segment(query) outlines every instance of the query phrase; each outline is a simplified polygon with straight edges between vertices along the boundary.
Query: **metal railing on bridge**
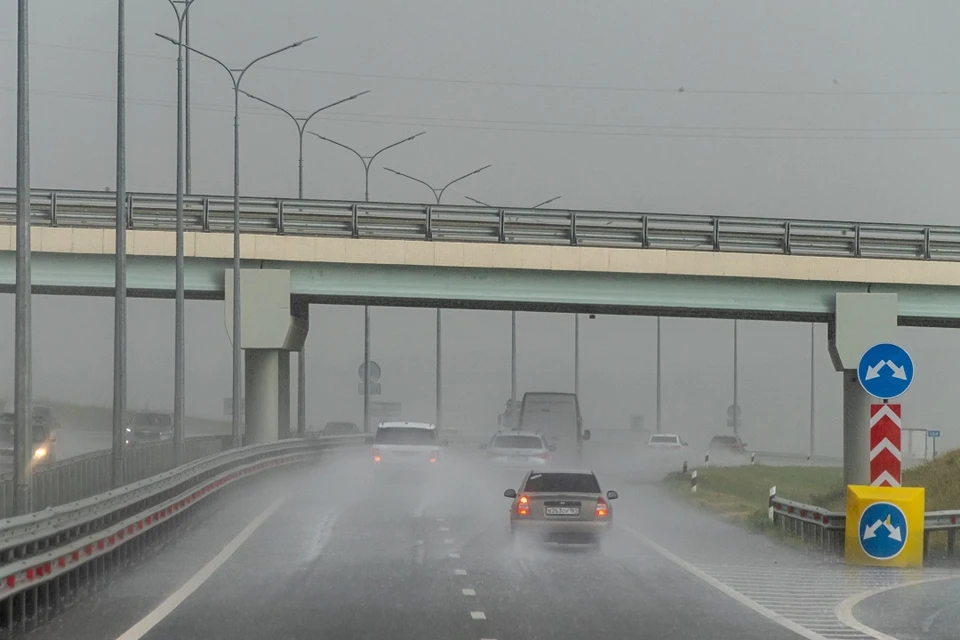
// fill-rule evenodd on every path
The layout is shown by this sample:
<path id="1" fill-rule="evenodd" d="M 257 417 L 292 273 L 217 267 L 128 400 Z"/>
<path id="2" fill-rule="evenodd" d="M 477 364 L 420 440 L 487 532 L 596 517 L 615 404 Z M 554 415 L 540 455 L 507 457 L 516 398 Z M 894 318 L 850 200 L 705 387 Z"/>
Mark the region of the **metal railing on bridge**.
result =
<path id="1" fill-rule="evenodd" d="M 50 466 L 35 469 L 32 474 L 33 492 L 33 511 L 39 511 L 85 498 L 111 490 L 112 450 L 102 450 L 65 459 Z M 124 449 L 124 473 L 126 483 L 133 483 L 169 470 L 175 467 L 175 453 L 172 440 L 154 443 L 127 445 Z M 185 462 L 189 462 L 224 451 L 230 446 L 230 436 L 199 436 L 185 439 L 184 446 Z M 15 513 L 13 473 L 0 475 L 0 518 L 11 518 Z"/>
<path id="2" fill-rule="evenodd" d="M 851 222 L 589 210 L 504 208 L 243 197 L 240 206 L 242 232 L 335 237 L 668 249 L 774 254 L 960 261 L 960 227 L 904 224 Z M 32 190 L 31 211 L 36 225 L 105 228 L 114 227 L 116 202 L 112 192 L 65 190 Z M 233 202 L 230 196 L 184 196 L 185 229 L 192 231 L 230 232 L 233 227 Z M 128 193 L 128 227 L 134 229 L 175 229 L 176 201 L 172 194 Z M 14 188 L 0 188 L 0 224 L 14 224 L 16 195 Z"/>

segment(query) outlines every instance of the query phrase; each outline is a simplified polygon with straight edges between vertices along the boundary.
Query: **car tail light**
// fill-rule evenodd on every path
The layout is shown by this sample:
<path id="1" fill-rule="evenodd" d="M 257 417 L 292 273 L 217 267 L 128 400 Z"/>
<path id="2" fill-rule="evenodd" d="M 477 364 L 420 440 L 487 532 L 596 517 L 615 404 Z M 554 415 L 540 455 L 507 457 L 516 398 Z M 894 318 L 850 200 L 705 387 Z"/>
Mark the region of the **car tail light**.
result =
<path id="1" fill-rule="evenodd" d="M 523 495 L 518 499 L 517 510 L 518 515 L 523 516 L 529 515 L 529 500 L 527 496 Z"/>
<path id="2" fill-rule="evenodd" d="M 374 448 L 372 451 L 373 457 L 374 462 L 380 462 L 381 460 L 381 456 L 378 448 Z"/>
<path id="3" fill-rule="evenodd" d="M 598 497 L 597 504 L 595 510 L 595 517 L 604 517 L 608 516 L 609 511 L 608 502 L 602 497 Z"/>
<path id="4" fill-rule="evenodd" d="M 436 450 L 431 452 L 430 457 L 429 459 L 430 463 L 436 463 L 439 457 L 439 452 L 440 451 Z"/>

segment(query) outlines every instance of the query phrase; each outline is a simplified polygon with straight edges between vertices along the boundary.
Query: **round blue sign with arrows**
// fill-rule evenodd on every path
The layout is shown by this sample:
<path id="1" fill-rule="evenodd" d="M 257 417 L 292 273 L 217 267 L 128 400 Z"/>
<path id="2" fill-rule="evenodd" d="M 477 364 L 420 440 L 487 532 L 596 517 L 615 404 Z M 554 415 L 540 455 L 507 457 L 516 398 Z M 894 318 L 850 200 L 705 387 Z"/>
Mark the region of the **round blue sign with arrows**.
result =
<path id="1" fill-rule="evenodd" d="M 891 399 L 902 395 L 911 385 L 914 375 L 914 365 L 908 353 L 900 346 L 887 343 L 881 343 L 869 348 L 861 357 L 858 368 L 858 378 L 861 385 L 869 394 L 881 399 Z"/>
<path id="2" fill-rule="evenodd" d="M 872 504 L 862 512 L 858 527 L 860 544 L 865 554 L 872 558 L 879 560 L 888 560 L 894 558 L 905 548 L 908 532 L 907 520 L 904 512 L 896 505 L 885 502 L 878 502 Z"/>

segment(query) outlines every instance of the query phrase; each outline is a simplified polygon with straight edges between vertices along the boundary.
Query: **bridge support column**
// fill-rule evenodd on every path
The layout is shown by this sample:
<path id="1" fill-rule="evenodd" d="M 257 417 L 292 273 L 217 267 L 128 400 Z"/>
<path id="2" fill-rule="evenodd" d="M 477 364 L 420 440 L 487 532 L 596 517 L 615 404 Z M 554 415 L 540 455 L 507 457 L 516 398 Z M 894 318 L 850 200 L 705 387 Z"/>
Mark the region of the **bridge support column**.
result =
<path id="1" fill-rule="evenodd" d="M 278 393 L 279 397 L 278 418 L 278 435 L 280 439 L 291 438 L 290 420 L 291 416 L 290 406 L 291 398 L 290 380 L 291 378 L 290 369 L 290 351 L 278 351 Z"/>
<path id="2" fill-rule="evenodd" d="M 898 319 L 897 294 L 853 293 L 837 293 L 836 298 L 835 314 L 828 326 L 828 350 L 836 370 L 842 373 L 843 395 L 843 432 L 844 484 L 869 485 L 869 408 L 872 398 L 860 385 L 857 374 L 860 358 L 866 350 L 875 344 L 894 341 Z"/>
<path id="3" fill-rule="evenodd" d="M 290 436 L 290 352 L 302 349 L 308 328 L 308 306 L 301 301 L 291 305 L 290 271 L 267 269 L 243 269 L 241 276 L 241 345 L 245 353 L 245 421 L 243 442 L 247 444 L 269 442 Z M 232 340 L 232 270 L 225 270 L 225 321 L 228 335 Z"/>

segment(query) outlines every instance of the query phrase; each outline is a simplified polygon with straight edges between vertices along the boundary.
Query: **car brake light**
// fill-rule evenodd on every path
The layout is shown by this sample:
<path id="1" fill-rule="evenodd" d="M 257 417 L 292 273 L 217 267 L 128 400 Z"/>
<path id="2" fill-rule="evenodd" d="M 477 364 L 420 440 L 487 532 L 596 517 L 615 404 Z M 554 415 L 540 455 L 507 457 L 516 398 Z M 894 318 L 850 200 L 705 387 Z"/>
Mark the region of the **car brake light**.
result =
<path id="1" fill-rule="evenodd" d="M 381 458 L 380 453 L 378 448 L 375 448 L 372 450 L 374 462 L 380 462 Z"/>
<path id="2" fill-rule="evenodd" d="M 439 451 L 432 451 L 429 459 L 430 463 L 436 463 L 439 456 Z"/>
<path id="3" fill-rule="evenodd" d="M 518 515 L 524 516 L 529 515 L 529 502 L 528 497 L 524 495 L 519 498 L 517 507 L 517 511 Z"/>
<path id="4" fill-rule="evenodd" d="M 608 502 L 602 497 L 598 497 L 597 504 L 595 510 L 595 517 L 606 517 L 608 514 Z"/>

